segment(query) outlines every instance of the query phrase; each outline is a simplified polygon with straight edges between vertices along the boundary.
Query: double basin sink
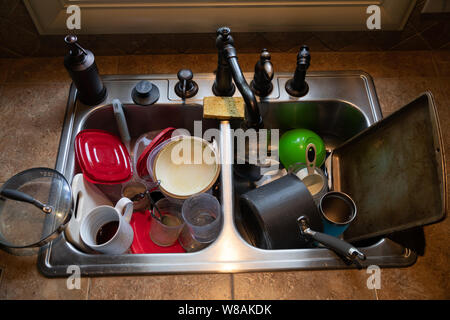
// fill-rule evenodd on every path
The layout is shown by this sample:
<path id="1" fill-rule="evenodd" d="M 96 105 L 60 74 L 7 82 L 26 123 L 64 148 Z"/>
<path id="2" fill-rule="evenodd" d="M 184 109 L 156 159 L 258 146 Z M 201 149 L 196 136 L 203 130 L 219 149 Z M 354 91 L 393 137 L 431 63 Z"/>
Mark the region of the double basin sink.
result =
<path id="1" fill-rule="evenodd" d="M 194 79 L 200 87 L 197 95 L 183 102 L 175 93 L 174 88 L 178 80 L 175 75 L 104 76 L 103 80 L 108 92 L 106 100 L 99 106 L 85 106 L 76 99 L 76 89 L 73 85 L 70 90 L 65 119 L 57 158 L 56 169 L 65 175 L 70 183 L 79 170 L 75 162 L 74 141 L 78 132 L 85 129 L 102 129 L 119 135 L 111 103 L 116 97 L 124 104 L 126 117 L 132 140 L 147 132 L 172 127 L 188 129 L 192 134 L 198 134 L 201 126 L 202 135 L 207 129 L 217 129 L 222 167 L 219 181 L 220 197 L 223 213 L 223 228 L 216 241 L 201 251 L 185 253 L 103 255 L 83 253 L 70 244 L 63 234 L 39 251 L 38 267 L 45 276 L 66 276 L 68 266 L 78 265 L 83 275 L 235 272 L 281 270 L 355 268 L 340 258 L 332 251 L 325 248 L 268 250 L 254 246 L 251 235 L 247 234 L 243 226 L 237 201 L 239 194 L 233 170 L 233 129 L 239 128 L 239 123 L 202 118 L 203 110 L 203 97 L 212 96 L 213 74 L 197 74 Z M 360 71 L 345 72 L 311 72 L 306 79 L 310 89 L 307 95 L 301 98 L 292 98 L 285 90 L 285 84 L 292 75 L 285 73 L 276 73 L 273 81 L 274 89 L 268 97 L 260 100 L 260 109 L 266 129 L 280 129 L 280 136 L 284 131 L 295 128 L 307 128 L 319 134 L 324 140 L 328 152 L 340 144 L 379 120 L 382 116 L 372 79 L 368 74 Z M 361 262 L 362 267 L 377 265 L 381 267 L 397 267 L 412 265 L 416 259 L 414 252 L 387 238 L 382 237 L 355 244 L 368 258 Z M 160 89 L 160 98 L 153 106 L 135 106 L 131 97 L 132 88 L 141 80 L 149 80 Z M 246 79 L 251 79 L 253 74 L 245 74 Z"/>

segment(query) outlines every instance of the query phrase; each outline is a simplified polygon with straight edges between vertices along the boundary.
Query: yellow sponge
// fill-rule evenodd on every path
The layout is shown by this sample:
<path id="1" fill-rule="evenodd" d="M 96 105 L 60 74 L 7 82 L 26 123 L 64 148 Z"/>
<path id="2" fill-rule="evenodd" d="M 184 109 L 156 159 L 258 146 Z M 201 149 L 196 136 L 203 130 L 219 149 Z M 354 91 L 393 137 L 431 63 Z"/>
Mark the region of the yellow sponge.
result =
<path id="1" fill-rule="evenodd" d="M 231 119 L 245 119 L 244 99 L 240 97 L 235 98 L 231 97 L 217 97 L 204 97 L 203 104 L 203 118 L 213 118 L 222 120 Z"/>

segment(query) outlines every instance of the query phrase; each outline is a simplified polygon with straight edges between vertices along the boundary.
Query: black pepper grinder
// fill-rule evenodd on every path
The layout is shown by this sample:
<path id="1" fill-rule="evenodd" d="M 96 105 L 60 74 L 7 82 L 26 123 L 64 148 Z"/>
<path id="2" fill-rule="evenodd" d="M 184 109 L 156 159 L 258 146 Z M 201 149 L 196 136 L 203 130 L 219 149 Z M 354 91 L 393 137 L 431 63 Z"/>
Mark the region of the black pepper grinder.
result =
<path id="1" fill-rule="evenodd" d="M 64 60 L 64 64 L 70 75 L 78 91 L 77 96 L 81 102 L 87 105 L 96 105 L 102 102 L 106 97 L 106 89 L 101 79 L 95 62 L 95 58 L 92 52 L 81 47 L 77 42 L 77 37 L 74 35 L 69 35 L 65 37 L 65 41 L 70 50 L 68 55 L 65 56 Z"/>

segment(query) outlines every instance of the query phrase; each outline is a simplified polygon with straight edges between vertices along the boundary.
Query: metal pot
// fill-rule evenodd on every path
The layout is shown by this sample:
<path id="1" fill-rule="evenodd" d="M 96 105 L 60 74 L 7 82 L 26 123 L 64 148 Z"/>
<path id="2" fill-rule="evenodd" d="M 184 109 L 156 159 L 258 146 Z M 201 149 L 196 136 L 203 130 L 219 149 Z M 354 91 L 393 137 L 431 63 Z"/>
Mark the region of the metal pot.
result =
<path id="1" fill-rule="evenodd" d="M 322 220 L 310 192 L 301 180 L 293 174 L 289 174 L 281 178 L 244 194 L 240 197 L 240 205 L 244 226 L 253 237 L 255 246 L 266 249 L 282 249 L 305 248 L 314 246 L 314 240 L 346 257 L 352 259 L 356 258 L 365 259 L 364 255 L 350 244 L 338 238 L 320 232 L 322 228 Z"/>

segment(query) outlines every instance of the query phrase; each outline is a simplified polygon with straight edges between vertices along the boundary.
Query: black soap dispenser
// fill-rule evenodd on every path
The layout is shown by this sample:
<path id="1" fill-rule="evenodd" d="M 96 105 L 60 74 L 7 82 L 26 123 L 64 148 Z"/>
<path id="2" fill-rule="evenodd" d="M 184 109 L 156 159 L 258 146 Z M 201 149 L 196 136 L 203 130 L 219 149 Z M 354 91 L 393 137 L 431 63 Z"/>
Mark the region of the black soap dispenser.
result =
<path id="1" fill-rule="evenodd" d="M 69 48 L 69 54 L 65 55 L 64 64 L 70 75 L 78 91 L 77 96 L 81 102 L 87 105 L 96 105 L 102 102 L 106 97 L 106 89 L 101 79 L 95 62 L 95 58 L 92 52 L 81 47 L 77 42 L 77 37 L 74 35 L 69 35 L 65 37 L 65 41 Z"/>

